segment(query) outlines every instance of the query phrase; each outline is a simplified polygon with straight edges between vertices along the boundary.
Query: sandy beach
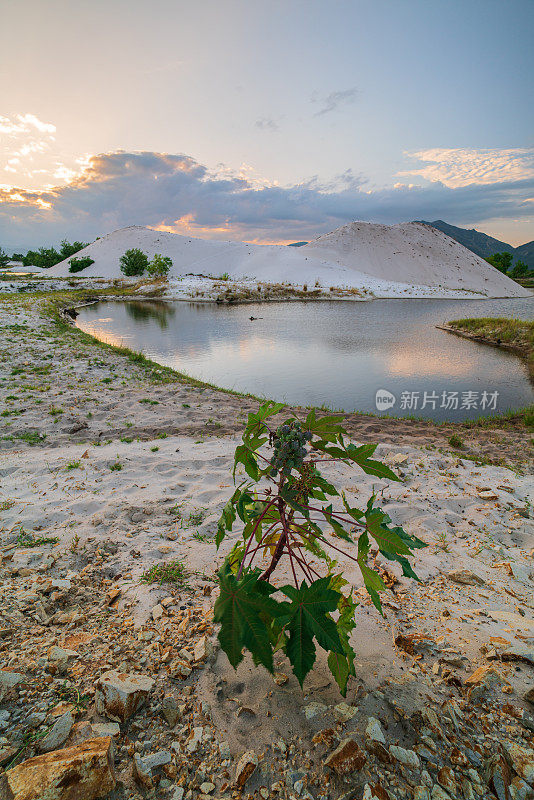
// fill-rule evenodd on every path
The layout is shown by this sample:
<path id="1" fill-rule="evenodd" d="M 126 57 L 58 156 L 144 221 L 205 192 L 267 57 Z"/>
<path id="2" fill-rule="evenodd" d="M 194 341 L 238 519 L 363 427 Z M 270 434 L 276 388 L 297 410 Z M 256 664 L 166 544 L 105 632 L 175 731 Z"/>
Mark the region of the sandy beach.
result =
<path id="1" fill-rule="evenodd" d="M 38 714 L 34 730 L 42 732 L 68 711 L 73 722 L 60 746 L 67 747 L 110 721 L 94 704 L 95 682 L 106 669 L 148 675 L 155 682 L 143 711 L 113 734 L 117 783 L 110 798 L 224 798 L 242 792 L 264 798 L 416 798 L 495 797 L 496 774 L 507 765 L 514 798 L 527 798 L 532 773 L 518 766 L 532 739 L 534 530 L 533 439 L 521 421 L 469 427 L 348 414 L 347 427 L 354 442 L 378 441 L 377 455 L 404 478 L 398 485 L 335 466 L 327 476 L 363 503 L 377 490 L 390 517 L 429 544 L 414 560 L 420 583 L 403 578 L 391 563 L 377 561 L 388 586 L 382 619 L 371 605 L 350 562 L 343 565 L 361 600 L 356 631 L 357 673 L 343 701 L 323 662 L 308 676 L 303 692 L 281 658 L 276 679 L 246 658 L 236 673 L 218 648 L 211 616 L 215 594 L 215 574 L 232 540 L 217 553 L 213 541 L 220 512 L 232 490 L 231 460 L 248 412 L 257 408 L 257 401 L 196 384 L 148 362 L 138 362 L 93 341 L 73 327 L 60 327 L 46 311 L 48 298 L 5 294 L 0 301 L 2 345 L 2 432 L 0 442 L 0 516 L 2 528 L 1 669 L 21 676 L 19 686 L 5 689 L 8 724 L 0 730 L 4 765 L 32 757 L 39 745 L 20 737 L 29 714 Z M 147 582 L 147 572 L 177 559 L 184 567 L 183 581 L 169 585 Z M 348 737 L 359 743 L 363 766 L 348 780 L 343 745 Z M 459 430 L 466 449 L 456 452 L 447 440 Z M 68 652 L 54 664 L 53 647 Z M 61 699 L 57 689 L 66 681 L 69 692 Z M 73 701 L 75 689 L 87 702 Z M 341 756 L 325 763 L 341 747 Z"/>

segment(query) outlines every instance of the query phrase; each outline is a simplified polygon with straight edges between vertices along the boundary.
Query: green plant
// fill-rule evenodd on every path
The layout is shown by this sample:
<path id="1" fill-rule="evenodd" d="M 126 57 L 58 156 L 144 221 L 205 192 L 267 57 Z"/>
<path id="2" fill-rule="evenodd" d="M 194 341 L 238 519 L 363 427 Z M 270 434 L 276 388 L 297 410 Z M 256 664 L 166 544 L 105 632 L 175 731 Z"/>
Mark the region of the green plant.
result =
<path id="1" fill-rule="evenodd" d="M 218 548 L 238 518 L 242 524 L 242 538 L 233 548 L 218 574 L 220 593 L 215 605 L 214 618 L 220 625 L 219 640 L 234 669 L 241 662 L 245 648 L 251 652 L 256 665 L 261 664 L 273 673 L 273 652 L 284 650 L 301 685 L 316 659 L 315 641 L 328 652 L 328 664 L 341 691 L 345 695 L 349 675 L 354 675 L 355 654 L 350 643 L 357 605 L 350 591 L 346 594 L 341 590 L 348 585 L 328 551 L 339 552 L 358 564 L 367 590 L 376 608 L 381 612 L 379 592 L 385 586 L 379 574 L 367 565 L 371 536 L 383 557 L 400 562 L 404 575 L 416 578 L 408 559 L 414 549 L 426 546 L 422 541 L 393 525 L 388 515 L 375 504 L 376 495 L 372 495 L 364 509 L 353 508 L 345 496 L 320 474 L 319 467 L 324 461 L 358 465 L 366 474 L 393 480 L 400 480 L 387 466 L 371 458 L 377 445 L 346 443 L 342 416 L 326 416 L 318 419 L 313 408 L 303 422 L 293 416 L 276 428 L 268 424 L 269 418 L 283 410 L 283 404 L 268 402 L 249 415 L 240 446 L 236 448 L 234 462 L 234 482 L 237 468 L 242 466 L 249 478 L 239 484 L 224 508 L 218 525 L 216 544 Z M 288 559 L 294 585 L 277 586 L 269 581 L 282 558 Z M 263 569 L 254 563 L 260 555 L 268 560 Z M 316 569 L 316 560 L 323 563 L 327 574 L 321 575 Z M 338 539 L 345 543 L 346 551 L 338 546 Z M 338 499 L 335 510 L 331 498 Z M 279 592 L 285 599 L 274 599 Z"/>
<path id="2" fill-rule="evenodd" d="M 37 537 L 21 529 L 21 532 L 17 540 L 17 545 L 24 548 L 31 548 L 40 546 L 46 544 L 56 544 L 60 541 L 58 537 Z"/>
<path id="3" fill-rule="evenodd" d="M 161 255 L 156 253 L 151 261 L 148 263 L 147 268 L 148 275 L 154 278 L 164 278 L 168 276 L 169 271 L 172 267 L 173 263 L 170 257 Z"/>
<path id="4" fill-rule="evenodd" d="M 68 471 L 76 469 L 81 467 L 81 462 L 79 461 L 71 461 L 67 463 L 66 468 Z"/>
<path id="5" fill-rule="evenodd" d="M 124 275 L 128 277 L 139 276 L 143 275 L 148 266 L 148 259 L 145 253 L 138 248 L 134 248 L 126 251 L 120 258 L 120 268 Z"/>
<path id="6" fill-rule="evenodd" d="M 201 533 L 197 530 L 191 537 L 198 541 L 204 543 L 212 541 L 208 534 L 204 533 L 205 534 Z"/>
<path id="7" fill-rule="evenodd" d="M 5 251 L 1 248 L 0 249 L 0 268 L 3 268 L 7 266 L 11 259 L 10 258 Z"/>
<path id="8" fill-rule="evenodd" d="M 115 462 L 109 466 L 110 471 L 121 471 L 122 469 L 122 464 L 119 462 L 117 461 Z"/>
<path id="9" fill-rule="evenodd" d="M 449 444 L 453 447 L 457 449 L 463 449 L 464 447 L 464 443 L 462 439 L 456 434 L 452 434 L 448 440 Z"/>
<path id="10" fill-rule="evenodd" d="M 69 261 L 69 273 L 76 273 L 81 271 L 92 265 L 95 260 L 87 256 L 87 257 L 78 258 L 74 257 Z"/>
<path id="11" fill-rule="evenodd" d="M 151 452 L 157 452 L 159 451 L 159 447 L 155 446 L 154 446 L 150 448 L 151 450 Z"/>
<path id="12" fill-rule="evenodd" d="M 142 574 L 141 579 L 143 583 L 171 583 L 182 584 L 186 575 L 186 570 L 183 564 L 177 558 L 164 564 L 159 565 L 154 565 Z"/>

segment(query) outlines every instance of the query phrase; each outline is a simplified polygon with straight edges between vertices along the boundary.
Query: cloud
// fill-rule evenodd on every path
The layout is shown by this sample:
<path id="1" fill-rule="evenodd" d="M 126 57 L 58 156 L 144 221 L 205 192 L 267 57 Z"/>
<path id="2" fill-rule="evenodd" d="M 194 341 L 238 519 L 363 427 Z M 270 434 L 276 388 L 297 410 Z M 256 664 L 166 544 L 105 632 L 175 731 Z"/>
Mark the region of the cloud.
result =
<path id="1" fill-rule="evenodd" d="M 269 131 L 274 132 L 279 130 L 279 126 L 277 122 L 273 119 L 268 117 L 262 117 L 255 121 L 255 126 L 261 130 Z"/>
<path id="2" fill-rule="evenodd" d="M 350 104 L 355 102 L 359 94 L 359 90 L 355 87 L 352 87 L 345 90 L 335 91 L 323 98 L 318 98 L 317 94 L 312 95 L 312 102 L 321 102 L 321 108 L 313 115 L 317 117 L 335 111 L 341 106 Z"/>
<path id="3" fill-rule="evenodd" d="M 534 148 L 490 149 L 483 150 L 451 148 L 452 149 L 436 148 L 405 154 L 428 164 L 424 167 L 396 173 L 400 176 L 410 175 L 422 177 L 432 182 L 439 182 L 451 188 L 465 187 L 471 185 L 485 185 L 532 179 L 534 175 Z"/>
<path id="4" fill-rule="evenodd" d="M 0 189 L 0 242 L 29 246 L 60 241 L 64 236 L 87 240 L 127 225 L 142 225 L 209 238 L 270 242 L 309 239 L 356 219 L 392 224 L 405 220 L 443 218 L 454 224 L 469 225 L 496 218 L 527 219 L 533 217 L 534 178 L 452 187 L 436 181 L 427 186 L 399 183 L 392 187 L 374 188 L 364 177 L 348 170 L 325 183 L 315 176 L 304 182 L 283 187 L 265 180 L 245 164 L 237 172 L 220 165 L 214 171 L 185 154 L 119 151 L 94 155 L 68 183 L 40 190 L 13 188 Z"/>
<path id="5" fill-rule="evenodd" d="M 0 115 L 0 185 L 10 185 L 14 182 L 25 188 L 35 188 L 47 182 L 53 184 L 60 180 L 68 181 L 79 169 L 79 163 L 73 162 L 69 167 L 60 160 L 55 139 L 56 126 L 51 123 L 43 122 L 33 114 L 27 113 L 8 117 Z"/>

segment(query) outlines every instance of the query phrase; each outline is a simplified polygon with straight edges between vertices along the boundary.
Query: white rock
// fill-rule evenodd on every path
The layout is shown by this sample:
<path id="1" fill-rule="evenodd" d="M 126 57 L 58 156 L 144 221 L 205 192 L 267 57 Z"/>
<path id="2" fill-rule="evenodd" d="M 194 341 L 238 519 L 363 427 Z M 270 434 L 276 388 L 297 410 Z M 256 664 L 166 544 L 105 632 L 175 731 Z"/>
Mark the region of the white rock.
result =
<path id="1" fill-rule="evenodd" d="M 377 719 L 373 717 L 369 717 L 368 722 L 365 733 L 366 736 L 373 741 L 375 741 L 385 745 L 386 741 L 385 736 L 380 723 Z"/>
<path id="2" fill-rule="evenodd" d="M 390 755 L 401 764 L 414 769 L 420 769 L 420 761 L 418 755 L 412 750 L 408 750 L 398 746 L 392 745 L 389 748 Z"/>

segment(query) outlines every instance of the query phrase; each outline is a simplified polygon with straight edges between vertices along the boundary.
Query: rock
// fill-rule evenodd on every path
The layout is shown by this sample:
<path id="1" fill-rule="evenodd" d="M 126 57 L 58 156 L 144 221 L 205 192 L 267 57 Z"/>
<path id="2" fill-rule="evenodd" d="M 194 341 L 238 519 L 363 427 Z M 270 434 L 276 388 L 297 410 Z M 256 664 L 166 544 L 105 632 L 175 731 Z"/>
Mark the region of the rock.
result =
<path id="1" fill-rule="evenodd" d="M 164 609 L 163 608 L 160 604 L 156 604 L 152 609 L 151 611 L 151 615 L 153 620 L 156 621 L 162 617 L 164 613 Z"/>
<path id="2" fill-rule="evenodd" d="M 525 700 L 533 705 L 534 705 L 534 687 L 530 689 L 525 693 L 524 698 Z"/>
<path id="3" fill-rule="evenodd" d="M 441 768 L 438 772 L 437 777 L 438 783 L 454 797 L 456 794 L 456 779 L 453 770 L 449 767 L 446 766 Z"/>
<path id="4" fill-rule="evenodd" d="M 95 684 L 96 691 L 95 700 L 97 713 L 101 714 L 117 722 L 124 722 L 135 714 L 145 701 L 154 684 L 154 680 L 148 676 L 143 675 L 122 673 L 112 670 L 103 674 Z"/>
<path id="5" fill-rule="evenodd" d="M 534 645 L 524 644 L 517 644 L 505 650 L 500 654 L 503 661 L 519 661 L 530 664 L 534 666 Z"/>
<path id="6" fill-rule="evenodd" d="M 120 727 L 117 722 L 103 723 L 94 723 L 84 720 L 73 725 L 70 736 L 69 744 L 76 744 L 89 739 L 108 737 L 115 738 L 120 736 Z"/>
<path id="7" fill-rule="evenodd" d="M 279 672 L 275 672 L 273 676 L 273 679 L 276 684 L 276 685 L 281 686 L 287 683 L 288 681 L 288 677 L 285 673 Z"/>
<path id="8" fill-rule="evenodd" d="M 0 670 L 0 700 L 8 690 L 14 688 L 23 681 L 24 681 L 25 677 L 24 675 L 17 673 L 9 672 Z"/>
<path id="9" fill-rule="evenodd" d="M 201 661 L 206 660 L 210 657 L 213 649 L 209 640 L 207 636 L 202 636 L 196 644 L 194 648 L 194 661 L 197 662 Z"/>
<path id="10" fill-rule="evenodd" d="M 441 787 L 436 783 L 432 788 L 431 796 L 431 800 L 451 800 L 451 796 Z"/>
<path id="11" fill-rule="evenodd" d="M 510 794 L 513 800 L 534 800 L 534 789 L 528 786 L 520 777 L 516 776 L 512 780 L 510 788 Z"/>
<path id="12" fill-rule="evenodd" d="M 428 789 L 424 786 L 416 786 L 414 789 L 414 800 L 430 800 L 430 794 Z"/>
<path id="13" fill-rule="evenodd" d="M 391 800 L 391 796 L 384 787 L 380 784 L 376 784 L 372 786 L 365 784 L 364 791 L 362 796 L 362 800 Z"/>
<path id="14" fill-rule="evenodd" d="M 451 580 L 456 583 L 467 585 L 483 585 L 487 582 L 481 577 L 470 570 L 466 569 L 462 569 L 448 572 L 447 577 Z"/>
<path id="15" fill-rule="evenodd" d="M 488 690 L 499 685 L 508 685 L 508 682 L 496 669 L 489 665 L 484 665 L 477 668 L 465 681 L 466 686 L 483 688 Z"/>
<path id="16" fill-rule="evenodd" d="M 514 742 L 505 742 L 504 745 L 512 764 L 514 771 L 529 784 L 534 783 L 534 749 L 524 747 Z"/>
<path id="17" fill-rule="evenodd" d="M 209 782 L 203 782 L 200 786 L 200 791 L 204 794 L 209 794 L 215 790 L 215 786 L 213 783 Z"/>
<path id="18" fill-rule="evenodd" d="M 186 750 L 188 753 L 192 753 L 196 752 L 202 740 L 203 732 L 202 726 L 195 726 L 192 730 L 186 743 Z"/>
<path id="19" fill-rule="evenodd" d="M 377 719 L 373 717 L 369 717 L 365 733 L 366 737 L 373 741 L 378 742 L 384 745 L 386 744 L 386 740 L 380 723 Z"/>
<path id="20" fill-rule="evenodd" d="M 393 759 L 406 766 L 413 769 L 420 769 L 420 761 L 418 755 L 412 750 L 408 750 L 398 746 L 392 745 L 389 748 L 389 752 Z"/>
<path id="21" fill-rule="evenodd" d="M 67 739 L 71 731 L 73 724 L 73 718 L 69 710 L 58 718 L 49 732 L 39 743 L 38 748 L 41 753 L 47 753 L 51 751 L 56 750 L 62 746 Z"/>
<path id="22" fill-rule="evenodd" d="M 235 780 L 236 786 L 242 788 L 255 770 L 258 764 L 258 758 L 254 752 L 251 750 L 244 753 L 239 760 L 236 767 Z"/>
<path id="23" fill-rule="evenodd" d="M 485 763 L 484 768 L 484 777 L 486 782 L 493 793 L 498 800 L 509 800 L 510 795 L 509 788 L 511 781 L 511 776 L 510 769 L 506 760 L 501 753 L 496 753 L 489 758 Z"/>
<path id="24" fill-rule="evenodd" d="M 166 765 L 170 763 L 172 759 L 170 751 L 159 751 L 143 757 L 136 753 L 134 755 L 134 775 L 137 781 L 143 786 L 148 789 L 153 788 L 154 782 L 152 772 L 158 768 Z"/>
<path id="25" fill-rule="evenodd" d="M 116 781 L 114 772 L 111 737 L 104 737 L 86 741 L 73 747 L 59 750 L 32 758 L 9 770 L 0 777 L 0 797 L 12 800 L 35 800 L 39 798 L 49 800 L 94 800 L 105 796 L 114 789 Z"/>
<path id="26" fill-rule="evenodd" d="M 338 774 L 346 774 L 353 771 L 362 769 L 366 761 L 366 755 L 359 747 L 356 741 L 349 737 L 342 741 L 334 751 L 330 753 L 324 762 L 325 766 L 331 768 Z"/>
<path id="27" fill-rule="evenodd" d="M 318 702 L 312 702 L 304 707 L 303 712 L 307 720 L 313 719 L 326 711 L 327 707 L 325 704 Z"/>
<path id="28" fill-rule="evenodd" d="M 181 706 L 176 698 L 171 695 L 166 695 L 163 699 L 161 705 L 161 710 L 164 717 L 170 727 L 174 727 L 181 718 Z"/>
<path id="29" fill-rule="evenodd" d="M 333 707 L 334 716 L 338 722 L 345 722 L 349 721 L 353 717 L 354 717 L 358 710 L 356 706 L 349 705 L 343 702 Z"/>
<path id="30" fill-rule="evenodd" d="M 79 656 L 79 655 L 76 651 L 59 647 L 54 645 L 48 650 L 48 659 L 50 663 L 55 669 L 56 673 L 63 674 L 67 671 L 69 661 Z"/>

